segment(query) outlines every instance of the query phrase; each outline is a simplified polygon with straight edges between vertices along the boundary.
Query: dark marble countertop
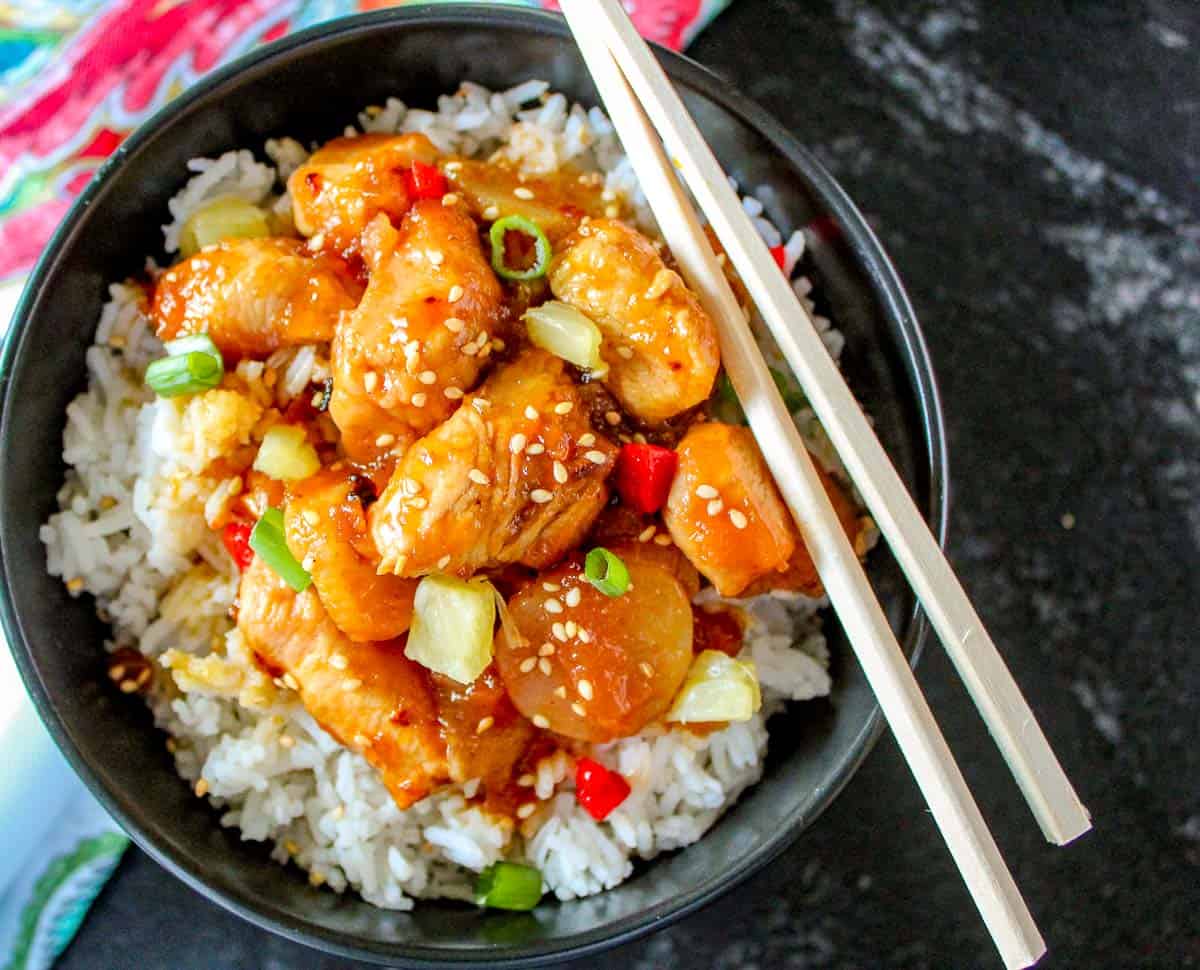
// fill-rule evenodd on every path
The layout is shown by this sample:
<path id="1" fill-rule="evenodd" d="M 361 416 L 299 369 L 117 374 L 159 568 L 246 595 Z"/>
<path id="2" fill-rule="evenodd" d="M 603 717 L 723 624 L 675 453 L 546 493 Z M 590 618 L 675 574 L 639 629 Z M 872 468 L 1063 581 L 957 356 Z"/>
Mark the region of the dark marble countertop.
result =
<path id="1" fill-rule="evenodd" d="M 818 153 L 872 220 L 905 280 L 927 334 L 947 413 L 954 486 L 951 556 L 1096 821 L 1095 831 L 1065 850 L 1046 846 L 942 651 L 930 646 L 919 677 L 1051 949 L 1042 967 L 1200 966 L 1200 656 L 1196 632 L 1200 577 L 1200 6 L 1191 0 L 990 4 L 968 0 L 738 0 L 689 51 L 761 102 Z M 788 853 L 734 894 L 656 936 L 571 967 L 739 970 L 872 967 L 999 967 L 992 946 L 891 739 L 886 736 L 843 795 Z M 205 901 L 132 849 L 59 966 L 64 970 L 131 967 L 331 970 L 348 965 L 260 931 Z"/>

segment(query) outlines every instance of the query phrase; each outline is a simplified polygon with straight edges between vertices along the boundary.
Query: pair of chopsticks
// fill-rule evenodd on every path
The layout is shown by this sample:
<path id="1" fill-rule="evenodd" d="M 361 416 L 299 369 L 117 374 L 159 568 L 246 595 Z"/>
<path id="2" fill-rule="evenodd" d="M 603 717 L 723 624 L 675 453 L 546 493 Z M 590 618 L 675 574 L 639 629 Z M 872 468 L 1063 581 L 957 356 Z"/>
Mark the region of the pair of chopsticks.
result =
<path id="1" fill-rule="evenodd" d="M 1090 829 L 1090 819 L 962 587 L 818 335 L 811 318 L 776 265 L 682 101 L 617 0 L 560 0 L 560 5 L 667 242 L 687 282 L 718 326 L 723 364 L 862 667 L 1007 968 L 1032 966 L 1046 950 L 1043 940 L 946 743 L 824 489 L 674 168 L 679 169 L 741 278 L 918 597 L 1007 762 L 1047 839 L 1061 846 Z"/>

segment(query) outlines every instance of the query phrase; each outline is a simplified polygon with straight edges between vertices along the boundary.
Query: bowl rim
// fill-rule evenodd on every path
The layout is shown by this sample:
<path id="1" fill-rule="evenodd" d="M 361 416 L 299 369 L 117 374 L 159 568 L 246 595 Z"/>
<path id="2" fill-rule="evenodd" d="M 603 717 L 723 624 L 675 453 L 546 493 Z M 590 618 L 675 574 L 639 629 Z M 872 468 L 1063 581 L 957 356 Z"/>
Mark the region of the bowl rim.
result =
<path id="1" fill-rule="evenodd" d="M 831 780 L 819 804 L 806 814 L 796 813 L 752 851 L 691 890 L 617 920 L 605 928 L 587 930 L 559 940 L 511 946 L 502 954 L 493 949 L 397 944 L 368 940 L 297 918 L 235 884 L 178 860 L 168 838 L 141 820 L 133 799 L 108 791 L 74 746 L 35 666 L 8 589 L 8 539 L 0 533 L 0 621 L 25 686 L 43 723 L 76 774 L 142 850 L 192 889 L 254 925 L 300 943 L 347 958 L 420 967 L 459 967 L 483 964 L 497 968 L 541 966 L 564 959 L 585 957 L 639 939 L 688 915 L 736 887 L 786 850 L 833 802 L 869 754 L 885 726 L 877 703 L 831 772 Z M 814 155 L 766 111 L 718 75 L 689 57 L 656 46 L 656 53 L 674 80 L 696 91 L 761 134 L 804 177 L 838 221 L 847 243 L 885 315 L 893 321 L 909 366 L 925 444 L 931 498 L 925 512 L 940 545 L 945 547 L 950 505 L 949 462 L 942 406 L 926 342 L 910 301 L 890 258 L 854 203 Z M 31 314 L 60 257 L 94 198 L 119 168 L 178 114 L 237 77 L 304 48 L 360 33 L 420 26 L 482 25 L 566 38 L 570 35 L 561 16 L 530 8 L 501 7 L 480 3 L 425 3 L 329 20 L 253 50 L 210 72 L 143 122 L 95 173 L 49 241 L 27 281 L 0 350 L 0 380 L 4 385 L 0 408 L 0 440 L 11 434 L 8 375 L 27 335 Z M 918 663 L 929 628 L 919 603 L 908 617 L 906 642 L 912 644 L 911 665 Z M 0 470 L 0 492 L 7 491 L 6 475 Z"/>

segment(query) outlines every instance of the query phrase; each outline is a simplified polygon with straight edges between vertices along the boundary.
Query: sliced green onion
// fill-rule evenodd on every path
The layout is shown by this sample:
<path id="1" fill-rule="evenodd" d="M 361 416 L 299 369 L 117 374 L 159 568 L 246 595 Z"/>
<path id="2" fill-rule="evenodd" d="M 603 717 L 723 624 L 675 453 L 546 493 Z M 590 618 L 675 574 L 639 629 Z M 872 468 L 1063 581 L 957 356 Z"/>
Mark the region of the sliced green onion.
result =
<path id="1" fill-rule="evenodd" d="M 542 895 L 542 876 L 537 868 L 501 860 L 481 872 L 475 885 L 475 897 L 478 904 L 492 908 L 516 911 L 528 911 L 536 906 Z"/>
<path id="2" fill-rule="evenodd" d="M 171 356 L 154 361 L 146 369 L 145 382 L 161 397 L 172 397 L 213 388 L 220 384 L 223 374 L 223 366 L 220 358 L 200 350 L 178 356 Z"/>
<path id="3" fill-rule="evenodd" d="M 563 302 L 552 300 L 527 310 L 523 316 L 529 338 L 534 345 L 546 350 L 582 369 L 596 371 L 602 367 L 600 351 L 602 335 L 596 324 L 578 309 Z"/>
<path id="4" fill-rule="evenodd" d="M 227 196 L 214 199 L 192 213 L 181 230 L 179 243 L 181 256 L 189 258 L 209 245 L 231 238 L 245 238 L 266 236 L 270 234 L 270 227 L 266 213 L 257 206 L 241 198 Z"/>
<path id="5" fill-rule="evenodd" d="M 550 265 L 552 254 L 551 244 L 538 225 L 531 220 L 519 215 L 508 215 L 493 223 L 489 232 L 491 247 L 491 265 L 498 275 L 508 280 L 523 281 L 538 278 L 546 273 Z M 517 232 L 533 238 L 535 247 L 535 258 L 533 264 L 526 269 L 512 268 L 506 264 L 506 236 L 507 232 Z"/>
<path id="6" fill-rule="evenodd" d="M 145 382 L 161 397 L 170 397 L 197 392 L 215 387 L 220 384 L 223 374 L 223 359 L 218 348 L 207 334 L 189 335 L 164 344 L 168 357 L 153 361 L 146 369 Z"/>
<path id="7" fill-rule="evenodd" d="M 627 567 L 619 557 L 603 547 L 596 547 L 589 552 L 585 559 L 585 578 L 597 589 L 604 594 L 611 597 L 619 596 L 625 593 L 629 586 L 629 575 Z"/>
<path id="8" fill-rule="evenodd" d="M 311 576 L 293 556 L 286 543 L 283 513 L 278 509 L 272 508 L 265 511 L 251 532 L 249 545 L 280 578 L 297 593 L 303 592 L 311 583 Z"/>

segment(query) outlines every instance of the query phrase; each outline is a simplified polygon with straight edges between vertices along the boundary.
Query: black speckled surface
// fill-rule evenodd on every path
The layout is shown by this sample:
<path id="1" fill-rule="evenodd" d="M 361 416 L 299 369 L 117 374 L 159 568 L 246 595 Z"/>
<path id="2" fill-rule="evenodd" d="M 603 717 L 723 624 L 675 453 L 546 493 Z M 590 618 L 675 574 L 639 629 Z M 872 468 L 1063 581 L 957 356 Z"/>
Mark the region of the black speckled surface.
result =
<path id="1" fill-rule="evenodd" d="M 1196 650 L 1200 574 L 1200 7 L 1191 0 L 1023 4 L 901 0 L 738 0 L 689 52 L 751 94 L 813 147 L 867 213 L 897 263 L 924 324 L 947 411 L 955 492 L 951 556 L 1095 819 L 1096 831 L 1064 850 L 1047 847 L 940 649 L 928 649 L 919 677 L 1051 949 L 1043 967 L 1186 967 L 1200 965 L 1200 658 Z M 891 739 L 885 738 L 845 793 L 788 854 L 733 895 L 655 937 L 570 967 L 741 970 L 873 967 L 999 967 L 990 943 Z M 69 970 L 130 967 L 331 970 L 349 965 L 263 933 L 214 907 L 132 849 L 58 967 Z"/>

